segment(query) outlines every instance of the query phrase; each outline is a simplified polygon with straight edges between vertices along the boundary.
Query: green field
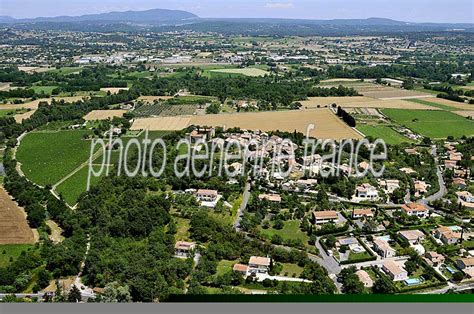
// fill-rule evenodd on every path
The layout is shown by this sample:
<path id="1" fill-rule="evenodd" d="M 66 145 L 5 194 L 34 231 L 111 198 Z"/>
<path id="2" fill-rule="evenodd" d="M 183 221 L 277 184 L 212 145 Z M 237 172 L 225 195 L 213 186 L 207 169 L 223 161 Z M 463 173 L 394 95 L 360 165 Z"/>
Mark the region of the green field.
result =
<path id="1" fill-rule="evenodd" d="M 34 90 L 35 93 L 39 94 L 43 93 L 47 95 L 51 95 L 53 90 L 58 87 L 56 86 L 38 86 L 34 85 L 36 86 L 31 86 L 30 89 Z"/>
<path id="2" fill-rule="evenodd" d="M 469 136 L 474 135 L 474 122 L 450 112 L 444 111 L 413 110 L 401 109 L 382 109 L 383 114 L 401 125 L 405 126 L 422 135 L 433 138 L 445 138 L 448 136 L 460 137 L 464 135 Z"/>
<path id="3" fill-rule="evenodd" d="M 296 220 L 292 220 L 288 221 L 285 221 L 284 226 L 281 230 L 273 229 L 274 228 L 262 229 L 260 230 L 260 234 L 270 240 L 274 234 L 281 236 L 283 240 L 293 240 L 298 239 L 302 240 L 303 244 L 307 243 L 308 238 L 307 234 L 301 231 L 300 227 L 300 222 Z"/>
<path id="4" fill-rule="evenodd" d="M 45 132 L 35 132 L 27 134 L 23 139 L 18 149 L 16 157 L 21 164 L 21 169 L 28 178 L 34 182 L 40 185 L 54 184 L 71 172 L 81 164 L 88 160 L 91 142 L 81 138 L 85 135 L 91 132 L 84 130 L 67 130 L 69 131 Z"/>
<path id="5" fill-rule="evenodd" d="M 76 204 L 80 195 L 86 191 L 89 167 L 87 166 L 82 168 L 66 180 L 56 187 L 56 192 L 62 195 L 62 196 L 67 203 L 72 206 Z M 170 132 L 164 131 L 151 131 L 148 135 L 149 140 L 153 140 L 159 138 Z M 111 152 L 111 164 L 116 165 L 119 159 L 119 149 Z M 99 171 L 102 160 L 102 156 L 98 156 L 93 165 L 94 167 L 94 171 Z M 104 171 L 100 177 L 95 177 L 91 176 L 91 186 L 96 185 L 105 174 L 105 166 Z M 135 136 L 125 136 L 121 138 L 125 147 L 128 141 L 137 137 Z M 142 132 L 138 138 L 141 142 L 145 136 L 145 132 Z M 86 161 L 89 156 L 88 155 L 84 161 Z M 108 170 L 113 172 L 113 169 Z M 132 151 L 135 147 L 133 145 Z"/>
<path id="6" fill-rule="evenodd" d="M 15 109 L 10 109 L 2 110 L 0 107 L 0 117 L 12 116 L 16 114 L 21 112 L 21 110 Z"/>
<path id="7" fill-rule="evenodd" d="M 55 68 L 48 71 L 49 72 L 65 75 L 69 75 L 70 74 L 82 71 L 83 68 L 81 67 L 64 67 L 57 69 Z"/>
<path id="8" fill-rule="evenodd" d="M 386 143 L 391 145 L 398 144 L 405 142 L 411 142 L 411 140 L 403 136 L 394 130 L 390 127 L 386 125 L 367 125 L 358 124 L 356 128 L 367 136 L 370 136 L 374 138 L 379 138 L 383 139 Z"/>
<path id="9" fill-rule="evenodd" d="M 89 172 L 89 167 L 85 166 L 78 171 L 65 181 L 56 187 L 56 192 L 61 195 L 66 202 L 71 206 L 74 206 L 77 202 L 81 194 L 86 191 L 88 174 Z M 91 174 L 91 187 L 96 185 L 105 174 L 106 167 L 104 167 L 101 177 L 95 177 Z M 93 169 L 97 172 L 100 171 L 100 166 L 93 165 Z M 101 157 L 98 157 L 99 161 L 101 160 Z"/>
<path id="10" fill-rule="evenodd" d="M 7 267 L 10 263 L 10 259 L 15 260 L 22 252 L 32 248 L 35 246 L 31 244 L 6 244 L 4 245 L 0 245 L 0 268 Z"/>

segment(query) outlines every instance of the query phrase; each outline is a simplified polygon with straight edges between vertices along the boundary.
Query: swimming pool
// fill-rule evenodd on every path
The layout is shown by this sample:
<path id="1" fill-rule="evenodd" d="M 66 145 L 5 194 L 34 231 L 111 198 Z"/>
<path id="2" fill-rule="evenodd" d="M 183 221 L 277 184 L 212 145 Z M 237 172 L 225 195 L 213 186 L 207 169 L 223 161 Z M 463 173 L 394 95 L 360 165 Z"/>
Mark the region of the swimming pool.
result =
<path id="1" fill-rule="evenodd" d="M 422 283 L 422 280 L 419 278 L 409 278 L 404 281 L 406 285 L 410 286 L 415 285 Z"/>
<path id="2" fill-rule="evenodd" d="M 457 271 L 456 270 L 449 266 L 446 266 L 446 270 L 450 273 L 453 274 Z"/>
<path id="3" fill-rule="evenodd" d="M 390 241 L 391 239 L 390 235 L 385 235 L 387 236 L 381 236 L 376 238 L 378 239 L 386 241 Z"/>

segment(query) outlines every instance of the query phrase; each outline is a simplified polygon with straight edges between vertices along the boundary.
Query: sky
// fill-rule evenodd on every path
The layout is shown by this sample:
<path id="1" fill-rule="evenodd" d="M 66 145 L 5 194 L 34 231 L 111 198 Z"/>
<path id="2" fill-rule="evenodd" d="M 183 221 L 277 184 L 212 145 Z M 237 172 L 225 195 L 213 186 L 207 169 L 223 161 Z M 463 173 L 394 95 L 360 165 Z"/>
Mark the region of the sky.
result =
<path id="1" fill-rule="evenodd" d="M 0 14 L 18 18 L 45 17 L 64 15 L 76 16 L 86 14 L 101 13 L 114 11 L 143 10 L 156 8 L 185 10 L 193 13 L 201 17 L 282 18 L 323 19 L 337 19 L 380 17 L 411 22 L 438 22 L 461 23 L 474 23 L 474 0 L 0 0 Z"/>

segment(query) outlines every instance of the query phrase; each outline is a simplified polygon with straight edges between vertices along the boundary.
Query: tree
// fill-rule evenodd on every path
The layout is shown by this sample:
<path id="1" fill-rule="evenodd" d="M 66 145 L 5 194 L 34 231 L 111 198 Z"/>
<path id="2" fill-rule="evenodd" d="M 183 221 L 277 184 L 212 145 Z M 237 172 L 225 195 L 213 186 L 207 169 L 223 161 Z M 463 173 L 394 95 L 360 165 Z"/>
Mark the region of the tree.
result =
<path id="1" fill-rule="evenodd" d="M 411 79 L 404 80 L 402 84 L 402 88 L 409 90 L 412 90 L 414 87 L 414 83 L 413 79 L 409 78 Z"/>
<path id="2" fill-rule="evenodd" d="M 377 279 L 374 284 L 372 289 L 374 293 L 379 294 L 392 294 L 396 292 L 395 288 L 391 282 L 385 276 Z"/>
<path id="3" fill-rule="evenodd" d="M 129 285 L 121 286 L 116 282 L 112 282 L 112 283 L 107 284 L 104 289 L 104 292 L 102 297 L 102 301 L 105 302 L 131 302 L 132 300 L 129 289 Z"/>
<path id="4" fill-rule="evenodd" d="M 79 289 L 78 289 L 76 285 L 73 285 L 69 293 L 68 294 L 67 298 L 67 302 L 76 303 L 80 301 L 81 301 L 81 293 Z"/>

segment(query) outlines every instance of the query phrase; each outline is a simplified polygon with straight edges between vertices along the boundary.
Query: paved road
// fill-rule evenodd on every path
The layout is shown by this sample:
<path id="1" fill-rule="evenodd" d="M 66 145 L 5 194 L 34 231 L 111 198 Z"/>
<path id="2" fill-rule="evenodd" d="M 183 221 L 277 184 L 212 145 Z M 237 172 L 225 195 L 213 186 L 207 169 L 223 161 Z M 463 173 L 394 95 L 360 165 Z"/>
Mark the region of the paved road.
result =
<path id="1" fill-rule="evenodd" d="M 421 294 L 443 294 L 447 292 L 449 290 L 460 291 L 474 289 L 474 283 L 457 284 L 457 285 L 450 283 L 447 284 L 449 285 L 440 289 L 427 291 L 421 292 L 418 293 Z"/>
<path id="2" fill-rule="evenodd" d="M 437 173 L 439 188 L 439 190 L 435 193 L 421 200 L 420 203 L 422 203 L 425 205 L 430 202 L 440 199 L 445 195 L 447 194 L 447 191 L 443 177 L 441 168 L 438 164 L 437 167 Z"/>
<path id="3" fill-rule="evenodd" d="M 237 216 L 236 220 L 234 224 L 234 228 L 237 232 L 241 231 L 240 227 L 240 223 L 249 200 L 250 194 L 250 182 L 247 182 L 245 185 L 243 194 L 242 201 L 238 209 Z"/>
<path id="4" fill-rule="evenodd" d="M 316 242 L 316 247 L 319 251 L 322 258 L 318 263 L 322 266 L 331 274 L 336 274 L 336 275 L 340 273 L 341 269 L 338 262 L 334 259 L 334 257 L 328 255 L 321 245 L 319 238 Z"/>

